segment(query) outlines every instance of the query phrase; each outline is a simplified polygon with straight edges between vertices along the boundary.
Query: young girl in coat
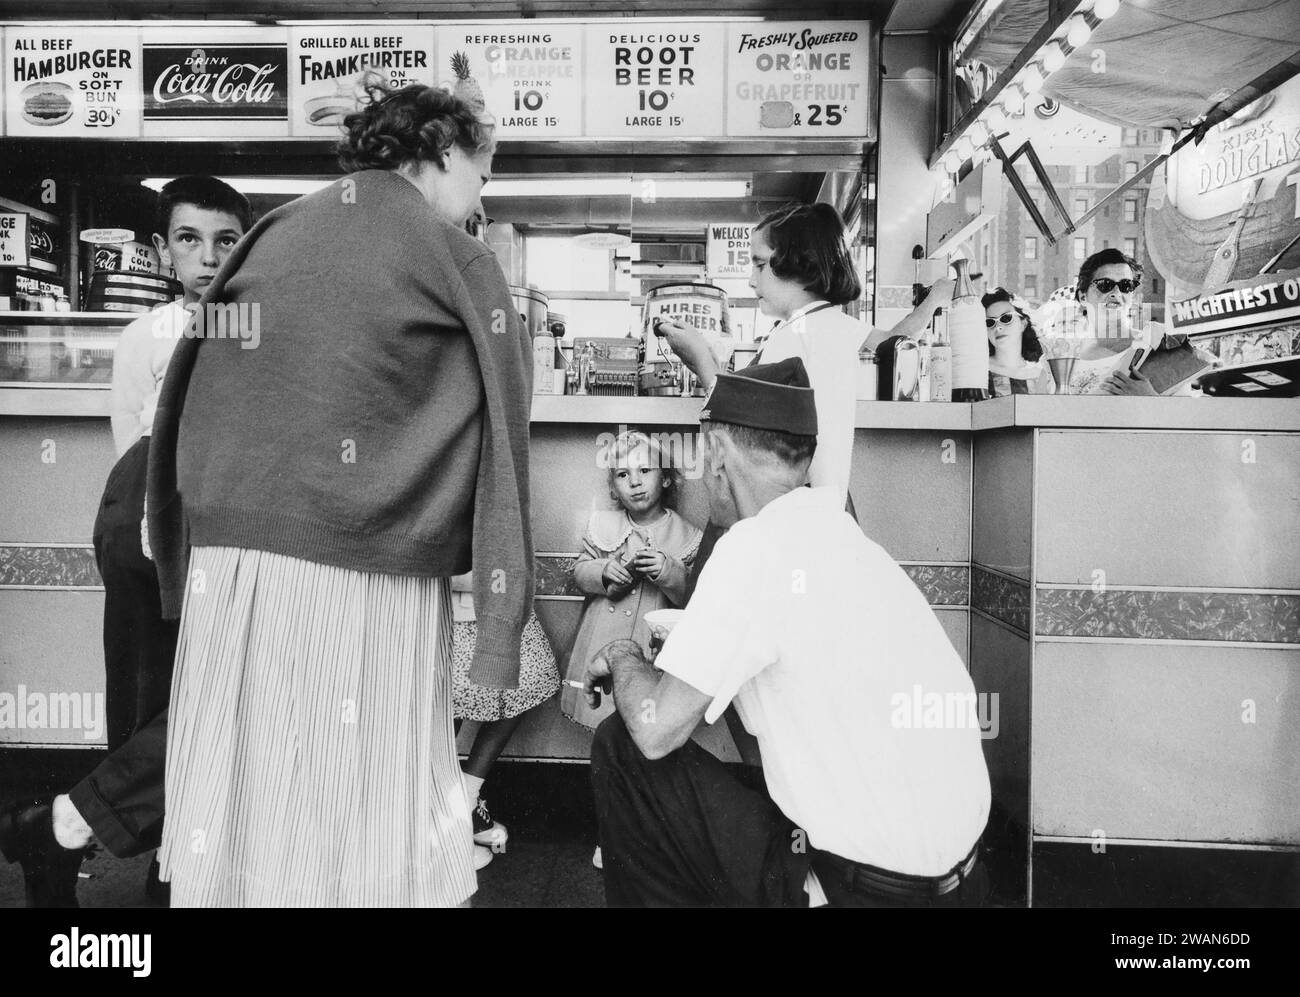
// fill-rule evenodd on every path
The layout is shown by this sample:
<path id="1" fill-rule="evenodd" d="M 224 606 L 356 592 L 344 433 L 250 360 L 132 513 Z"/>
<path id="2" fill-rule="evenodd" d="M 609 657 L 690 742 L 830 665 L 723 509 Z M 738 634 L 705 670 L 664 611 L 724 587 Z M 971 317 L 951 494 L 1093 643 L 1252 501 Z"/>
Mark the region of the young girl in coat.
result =
<path id="1" fill-rule="evenodd" d="M 644 433 L 628 432 L 617 438 L 609 455 L 609 492 L 618 509 L 593 511 L 572 573 L 577 586 L 588 596 L 565 679 L 581 683 L 589 660 L 611 641 L 629 638 L 646 647 L 650 633 L 643 617 L 650 611 L 684 604 L 687 575 L 703 533 L 673 510 L 681 480 L 668 455 Z M 580 689 L 566 683 L 561 692 L 561 709 L 570 719 L 593 730 L 614 709 L 612 697 L 605 696 L 599 708 L 591 709 Z"/>

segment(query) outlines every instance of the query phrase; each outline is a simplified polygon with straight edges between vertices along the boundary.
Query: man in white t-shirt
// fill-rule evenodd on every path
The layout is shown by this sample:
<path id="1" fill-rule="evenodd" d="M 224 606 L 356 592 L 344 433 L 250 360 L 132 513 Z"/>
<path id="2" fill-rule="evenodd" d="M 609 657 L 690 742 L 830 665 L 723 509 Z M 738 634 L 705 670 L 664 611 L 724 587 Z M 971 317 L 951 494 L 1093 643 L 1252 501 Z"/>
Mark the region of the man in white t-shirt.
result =
<path id="1" fill-rule="evenodd" d="M 609 905 L 810 906 L 970 906 L 982 902 L 988 887 L 977 849 L 991 800 L 972 681 L 922 594 L 886 552 L 864 536 L 833 489 L 800 487 L 816 444 L 816 409 L 801 360 L 794 358 L 719 377 L 700 417 L 707 438 L 704 476 L 713 521 L 730 527 L 705 568 L 691 602 L 652 666 L 632 641 L 614 642 L 592 661 L 586 680 L 590 695 L 611 686 L 618 710 L 596 733 L 591 762 Z M 712 723 L 733 700 L 747 729 L 758 738 L 767 793 L 741 785 L 728 768 L 688 739 L 701 719 Z"/>

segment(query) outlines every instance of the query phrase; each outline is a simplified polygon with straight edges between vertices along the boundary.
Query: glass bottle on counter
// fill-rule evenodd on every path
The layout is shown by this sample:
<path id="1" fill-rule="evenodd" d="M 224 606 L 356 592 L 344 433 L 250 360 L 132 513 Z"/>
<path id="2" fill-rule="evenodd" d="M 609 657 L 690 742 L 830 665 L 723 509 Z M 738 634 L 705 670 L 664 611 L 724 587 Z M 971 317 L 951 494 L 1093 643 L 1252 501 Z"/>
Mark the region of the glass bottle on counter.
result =
<path id="1" fill-rule="evenodd" d="M 554 337 L 544 331 L 533 338 L 533 394 L 553 394 L 555 383 L 555 355 L 557 351 Z"/>
<path id="2" fill-rule="evenodd" d="M 552 339 L 554 343 L 553 368 L 553 393 L 559 395 L 566 395 L 568 388 L 569 365 L 563 352 L 561 333 L 552 332 Z M 562 324 L 559 330 L 564 330 Z"/>
<path id="3" fill-rule="evenodd" d="M 985 313 L 968 274 L 969 261 L 962 259 L 952 263 L 956 273 L 956 284 L 948 314 L 948 329 L 952 353 L 952 383 L 951 400 L 955 402 L 972 402 L 988 398 L 988 342 L 984 323 Z"/>
<path id="4" fill-rule="evenodd" d="M 928 400 L 940 402 L 952 401 L 952 347 L 947 332 L 947 310 L 940 309 L 935 312 L 928 334 L 929 348 L 929 389 Z"/>

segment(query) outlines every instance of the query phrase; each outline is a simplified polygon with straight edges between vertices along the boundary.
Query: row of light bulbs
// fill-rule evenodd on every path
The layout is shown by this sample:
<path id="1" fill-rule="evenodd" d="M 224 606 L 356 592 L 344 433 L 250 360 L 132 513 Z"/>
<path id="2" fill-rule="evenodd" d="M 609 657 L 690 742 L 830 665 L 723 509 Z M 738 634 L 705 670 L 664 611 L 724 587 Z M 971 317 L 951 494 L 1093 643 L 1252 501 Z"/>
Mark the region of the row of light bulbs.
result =
<path id="1" fill-rule="evenodd" d="M 984 150 L 993 137 L 1005 128 L 1010 118 L 1022 115 L 1030 98 L 1041 91 L 1048 77 L 1063 67 L 1072 52 L 1087 42 L 1097 24 L 1113 16 L 1119 10 L 1120 0 L 1095 0 L 1090 10 L 1077 12 L 1064 23 L 1063 30 L 1046 43 L 1036 58 L 1021 69 L 1014 81 L 999 94 L 998 100 L 990 104 L 946 152 L 936 167 L 942 194 L 955 184 L 954 178 L 962 166 Z"/>

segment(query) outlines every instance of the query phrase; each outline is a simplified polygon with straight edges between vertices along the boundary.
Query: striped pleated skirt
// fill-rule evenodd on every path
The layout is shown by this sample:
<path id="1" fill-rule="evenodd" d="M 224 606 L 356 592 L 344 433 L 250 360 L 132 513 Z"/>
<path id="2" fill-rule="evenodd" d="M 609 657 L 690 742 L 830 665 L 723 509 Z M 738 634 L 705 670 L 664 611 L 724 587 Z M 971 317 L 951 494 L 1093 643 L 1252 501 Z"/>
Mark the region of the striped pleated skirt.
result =
<path id="1" fill-rule="evenodd" d="M 452 906 L 463 902 L 475 892 L 470 821 L 452 731 L 450 598 L 447 580 L 358 572 L 250 549 L 195 547 L 192 552 L 171 696 L 166 768 L 166 822 L 159 857 L 163 879 L 172 881 L 172 906 Z"/>

